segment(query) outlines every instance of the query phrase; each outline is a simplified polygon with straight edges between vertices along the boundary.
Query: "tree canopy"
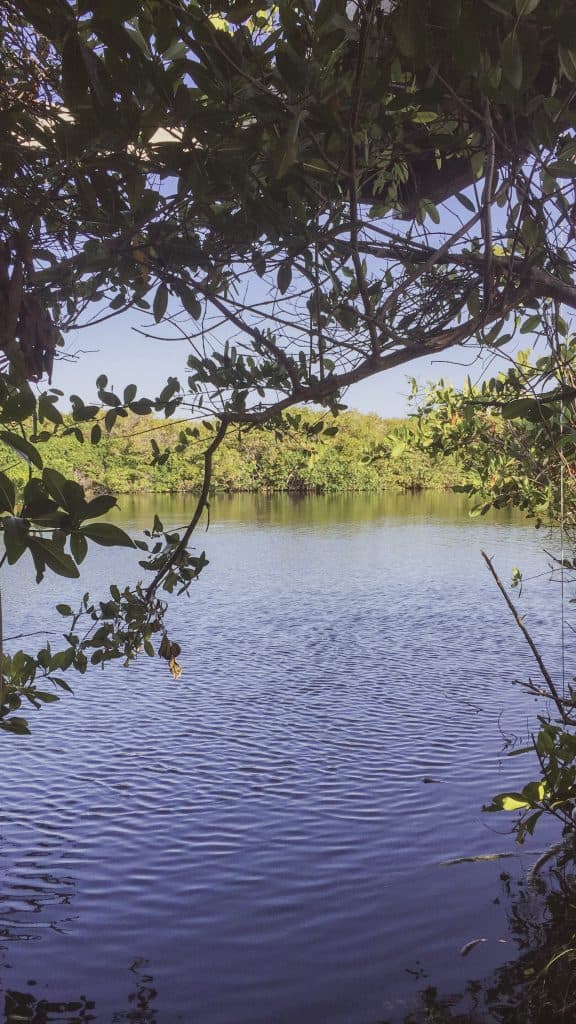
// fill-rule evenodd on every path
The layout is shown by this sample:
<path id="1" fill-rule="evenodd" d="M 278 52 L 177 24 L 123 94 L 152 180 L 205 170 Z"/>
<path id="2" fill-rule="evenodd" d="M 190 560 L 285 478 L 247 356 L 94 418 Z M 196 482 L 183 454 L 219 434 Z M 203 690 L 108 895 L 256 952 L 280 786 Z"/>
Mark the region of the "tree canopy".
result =
<path id="1" fill-rule="evenodd" d="M 113 590 L 105 602 L 86 599 L 71 619 L 63 651 L 3 653 L 0 727 L 26 729 L 17 713 L 23 696 L 38 702 L 38 675 L 65 686 L 61 671 L 155 649 L 177 670 L 178 644 L 166 634 L 164 591 L 187 591 L 207 561 L 187 548 L 208 500 L 213 455 L 229 427 L 290 429 L 290 407 L 312 402 L 338 414 L 346 386 L 382 371 L 469 342 L 497 351 L 520 329 L 550 332 L 576 304 L 573 203 L 576 174 L 576 17 L 571 0 L 281 0 L 277 3 L 197 0 L 7 0 L 0 13 L 0 350 L 0 441 L 4 453 L 27 460 L 31 478 L 20 496 L 3 464 L 0 492 L 6 562 L 31 554 L 39 580 L 47 570 L 74 577 L 90 543 L 150 546 L 141 563 L 149 581 Z M 155 522 L 149 540 L 133 540 L 102 519 L 114 503 L 114 496 L 88 497 L 80 485 L 43 463 L 42 446 L 56 431 L 96 445 L 126 415 L 176 414 L 209 421 L 207 445 L 194 424 L 183 430 L 178 445 L 199 451 L 204 470 L 198 503 L 188 527 L 176 535 Z M 101 374 L 93 401 L 71 396 L 73 423 L 65 422 L 58 406 L 57 371 L 67 332 L 120 315 L 131 307 L 142 311 L 148 335 L 185 338 L 190 350 L 183 380 L 170 378 L 155 396 L 139 396 L 136 382 L 117 392 Z M 170 453 L 156 447 L 152 458 L 166 462 Z"/>

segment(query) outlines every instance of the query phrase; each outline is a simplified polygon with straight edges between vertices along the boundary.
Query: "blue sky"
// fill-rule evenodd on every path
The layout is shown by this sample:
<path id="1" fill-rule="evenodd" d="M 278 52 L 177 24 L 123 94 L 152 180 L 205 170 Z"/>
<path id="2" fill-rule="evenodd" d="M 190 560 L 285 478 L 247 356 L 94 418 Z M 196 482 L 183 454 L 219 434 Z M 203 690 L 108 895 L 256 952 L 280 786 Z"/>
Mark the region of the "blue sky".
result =
<path id="1" fill-rule="evenodd" d="M 157 335 L 170 334 L 170 324 L 155 325 L 149 314 L 132 310 L 102 323 L 68 335 L 66 339 L 66 352 L 80 353 L 77 362 L 58 361 L 53 378 L 53 386 L 60 388 L 67 395 L 76 393 L 86 400 L 96 397 L 95 379 L 104 372 L 118 395 L 128 383 L 137 384 L 141 396 L 156 397 L 169 375 L 186 382 L 186 359 L 189 352 L 187 340 L 162 341 L 147 338 L 137 332 L 137 327 Z M 468 373 L 475 384 L 483 376 L 491 375 L 508 364 L 506 357 L 480 357 L 479 347 L 471 345 L 465 349 L 457 347 L 431 359 L 422 359 L 383 373 L 350 388 L 344 400 L 350 408 L 391 417 L 402 417 L 408 413 L 409 377 L 415 377 L 421 387 L 430 382 L 443 378 L 458 386 L 462 385 Z M 461 213 L 443 207 L 442 223 L 435 232 L 437 241 L 445 239 L 447 233 L 458 230 L 462 226 Z M 254 276 L 250 284 L 250 296 L 258 302 L 269 295 L 269 289 Z M 504 212 L 496 209 L 494 213 L 494 230 L 505 231 Z M 528 348 L 534 341 L 528 334 L 518 337 L 516 348 Z M 167 312 L 174 312 L 178 307 L 177 301 L 171 298 Z M 93 315 L 110 311 L 104 306 L 99 310 L 94 310 Z M 401 230 L 405 230 L 404 222 L 392 221 Z M 473 190 L 467 190 L 473 200 Z"/>
<path id="2" fill-rule="evenodd" d="M 74 392 L 87 400 L 96 397 L 95 379 L 101 373 L 105 373 L 118 394 L 129 383 L 136 383 L 142 396 L 156 397 L 169 375 L 185 380 L 188 349 L 186 341 L 161 341 L 145 338 L 134 329 L 143 326 L 148 318 L 143 314 L 130 313 L 72 334 L 67 337 L 66 351 L 79 354 L 76 362 L 59 360 L 55 367 L 52 384 L 63 391 L 66 397 Z M 464 350 L 456 348 L 432 359 L 423 359 L 384 373 L 354 386 L 349 390 L 345 399 L 349 407 L 365 412 L 375 412 L 383 416 L 404 416 L 408 410 L 407 397 L 409 392 L 408 377 L 414 376 L 421 385 L 443 377 L 457 385 L 462 384 L 467 374 L 475 381 L 483 374 L 483 364 L 479 361 L 477 349 Z M 525 348 L 530 339 L 522 338 Z"/>

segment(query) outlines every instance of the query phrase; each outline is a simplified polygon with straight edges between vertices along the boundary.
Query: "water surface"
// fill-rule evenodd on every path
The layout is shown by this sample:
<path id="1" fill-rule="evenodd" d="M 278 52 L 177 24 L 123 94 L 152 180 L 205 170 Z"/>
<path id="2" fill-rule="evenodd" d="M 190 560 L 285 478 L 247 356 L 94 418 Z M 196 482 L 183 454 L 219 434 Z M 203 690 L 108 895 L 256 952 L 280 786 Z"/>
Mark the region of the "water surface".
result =
<path id="1" fill-rule="evenodd" d="M 0 991 L 5 995 L 4 1021 L 197 1021 L 203 1024 L 372 1024 L 403 1021 L 426 985 L 454 992 L 516 956 L 499 876 L 523 874 L 552 836 L 545 833 L 519 858 L 505 817 L 481 815 L 481 804 L 525 770 L 518 758 L 501 765 L 504 741 L 525 730 L 535 703 L 510 681 L 535 670 L 478 552 L 485 547 L 506 580 L 517 563 L 532 575 L 546 567 L 539 534 L 519 519 L 470 520 L 458 497 L 428 495 L 325 498 L 236 497 L 213 502 L 211 531 L 198 537 L 212 562 L 190 596 L 172 609 L 174 631 L 182 645 L 183 677 L 176 681 L 145 657 L 129 671 L 109 666 L 77 681 L 75 696 L 34 715 L 32 738 L 3 738 L 0 833 Z M 68 601 L 75 584 L 51 583 L 39 589 L 19 568 L 8 578 L 7 633 L 33 623 L 52 598 Z M 552 667 L 558 667 L 558 591 L 529 588 L 524 601 L 531 627 Z M 123 502 L 122 525 L 131 530 L 149 527 L 156 506 L 166 525 L 184 523 L 191 503 L 166 498 Z M 133 555 L 100 548 L 91 559 L 87 574 L 92 592 L 134 575 Z M 506 859 L 446 866 L 446 862 L 496 852 Z M 476 938 L 486 939 L 464 958 L 459 950 Z"/>

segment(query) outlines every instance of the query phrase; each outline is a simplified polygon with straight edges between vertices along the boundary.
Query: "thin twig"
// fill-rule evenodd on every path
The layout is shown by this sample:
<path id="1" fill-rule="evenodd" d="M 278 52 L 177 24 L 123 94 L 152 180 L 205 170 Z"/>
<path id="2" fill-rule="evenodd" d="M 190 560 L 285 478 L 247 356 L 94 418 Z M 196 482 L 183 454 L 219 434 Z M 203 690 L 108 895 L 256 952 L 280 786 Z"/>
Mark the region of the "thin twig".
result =
<path id="1" fill-rule="evenodd" d="M 185 550 L 208 502 L 212 473 L 212 462 L 214 454 L 224 438 L 228 427 L 228 422 L 222 418 L 213 440 L 204 453 L 204 473 L 202 489 L 192 518 L 182 537 L 173 552 L 168 562 L 160 569 L 147 589 L 146 593 L 149 600 L 153 597 L 160 583 Z"/>
<path id="2" fill-rule="evenodd" d="M 485 185 L 482 199 L 483 213 L 483 224 L 485 259 L 484 280 L 484 311 L 486 312 L 490 309 L 492 300 L 493 278 L 492 266 L 493 256 L 493 240 L 491 208 L 493 200 L 496 157 L 495 138 L 489 101 L 485 98 L 484 116 L 487 141 L 487 162 L 485 176 Z"/>
<path id="3" fill-rule="evenodd" d="M 517 624 L 525 638 L 533 654 L 548 688 L 550 695 L 556 706 L 564 724 L 573 724 L 566 712 L 560 695 L 552 678 L 546 667 L 535 643 L 507 592 L 493 565 L 492 559 L 481 549 L 481 554 L 487 565 Z"/>

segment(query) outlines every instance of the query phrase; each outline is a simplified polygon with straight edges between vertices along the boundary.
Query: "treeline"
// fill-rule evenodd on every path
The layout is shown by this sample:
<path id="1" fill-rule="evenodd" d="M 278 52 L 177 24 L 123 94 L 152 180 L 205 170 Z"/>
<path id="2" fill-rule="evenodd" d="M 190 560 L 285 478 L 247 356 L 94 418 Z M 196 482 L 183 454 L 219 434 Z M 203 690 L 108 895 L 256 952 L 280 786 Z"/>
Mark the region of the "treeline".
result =
<path id="1" fill-rule="evenodd" d="M 350 412 L 342 413 L 335 422 L 338 428 L 335 434 L 317 431 L 321 416 L 307 410 L 298 410 L 299 428 L 286 430 L 279 439 L 274 429 L 231 430 L 214 459 L 213 484 L 214 490 L 228 492 L 275 492 L 326 493 L 395 490 L 446 489 L 461 481 L 461 473 L 452 457 L 435 458 L 402 444 L 399 439 L 408 421 Z M 89 432 L 83 444 L 73 435 L 60 432 L 42 446 L 46 462 L 66 476 L 72 476 L 89 489 L 119 493 L 174 492 L 194 491 L 200 486 L 203 468 L 201 456 L 210 432 L 209 426 L 131 417 L 117 422 L 111 434 L 102 429 L 98 444 L 90 443 Z M 179 442 L 181 432 L 192 427 L 198 430 L 198 437 L 187 435 L 187 444 L 183 449 Z M 169 459 L 153 465 L 153 453 L 170 451 Z M 326 420 L 330 432 L 334 421 Z"/>

